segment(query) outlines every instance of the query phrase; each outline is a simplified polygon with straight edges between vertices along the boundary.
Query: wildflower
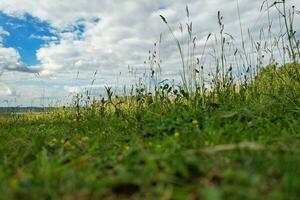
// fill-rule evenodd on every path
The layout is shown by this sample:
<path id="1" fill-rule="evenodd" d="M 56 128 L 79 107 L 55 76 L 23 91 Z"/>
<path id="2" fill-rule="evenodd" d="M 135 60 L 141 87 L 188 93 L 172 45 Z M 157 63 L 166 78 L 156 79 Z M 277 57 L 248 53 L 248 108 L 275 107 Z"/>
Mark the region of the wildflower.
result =
<path id="1" fill-rule="evenodd" d="M 174 136 L 177 140 L 178 138 L 179 140 L 180 134 L 179 132 L 175 132 Z"/>
<path id="2" fill-rule="evenodd" d="M 65 149 L 67 149 L 71 147 L 71 143 L 68 141 L 66 141 L 63 146 L 64 146 Z"/>
<path id="3" fill-rule="evenodd" d="M 127 145 L 124 147 L 125 151 L 129 151 L 130 147 Z"/>
<path id="4" fill-rule="evenodd" d="M 19 184 L 19 180 L 15 177 L 13 178 L 11 178 L 9 182 L 10 187 L 14 189 L 16 189 L 17 188 Z"/>
<path id="5" fill-rule="evenodd" d="M 199 125 L 198 121 L 195 119 L 193 119 L 192 124 L 195 126 Z"/>
<path id="6" fill-rule="evenodd" d="M 56 142 L 57 144 L 57 140 L 58 139 L 54 138 L 48 142 L 48 145 L 51 147 L 55 146 Z"/>
<path id="7" fill-rule="evenodd" d="M 82 142 L 87 143 L 88 143 L 90 138 L 88 136 L 84 136 L 83 138 L 82 136 Z"/>

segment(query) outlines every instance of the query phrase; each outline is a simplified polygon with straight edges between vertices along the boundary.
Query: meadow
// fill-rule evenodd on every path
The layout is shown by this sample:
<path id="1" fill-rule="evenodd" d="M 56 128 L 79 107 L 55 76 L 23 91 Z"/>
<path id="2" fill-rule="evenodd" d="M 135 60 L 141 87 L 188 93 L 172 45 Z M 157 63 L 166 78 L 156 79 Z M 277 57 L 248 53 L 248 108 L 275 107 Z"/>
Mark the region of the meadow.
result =
<path id="1" fill-rule="evenodd" d="M 228 199 L 298 199 L 300 195 L 300 88 L 299 41 L 296 37 L 293 25 L 294 12 L 285 7 L 285 1 L 277 7 L 282 24 L 277 40 L 283 42 L 271 43 L 272 48 L 263 46 L 264 42 L 252 41 L 250 32 L 248 43 L 242 41 L 241 49 L 233 48 L 229 35 L 225 34 L 222 13 L 217 14 L 220 30 L 216 35 L 208 35 L 207 40 L 211 37 L 218 37 L 215 69 L 210 75 L 205 74 L 203 54 L 198 58 L 194 51 L 195 46 L 191 23 L 187 25 L 188 46 L 181 45 L 165 17 L 160 16 L 173 35 L 182 63 L 181 84 L 176 85 L 166 81 L 159 81 L 159 63 L 156 59 L 156 52 L 149 57 L 149 72 L 155 84 L 152 88 L 148 85 L 138 85 L 133 88 L 130 96 L 116 96 L 110 87 L 106 88 L 107 97 L 100 99 L 89 96 L 89 92 L 74 96 L 73 104 L 42 112 L 0 114 L 0 199 L 56 199 L 73 200 L 102 199 L 205 199 L 209 200 Z M 228 54 L 244 59 L 244 63 L 231 65 Z M 265 67 L 261 60 L 264 56 L 270 59 Z M 256 55 L 248 54 L 254 43 Z M 283 62 L 277 62 L 277 56 L 285 58 Z M 249 64 L 253 57 L 257 64 Z M 234 67 L 244 65 L 240 70 Z M 187 18 L 190 11 L 186 8 Z"/>

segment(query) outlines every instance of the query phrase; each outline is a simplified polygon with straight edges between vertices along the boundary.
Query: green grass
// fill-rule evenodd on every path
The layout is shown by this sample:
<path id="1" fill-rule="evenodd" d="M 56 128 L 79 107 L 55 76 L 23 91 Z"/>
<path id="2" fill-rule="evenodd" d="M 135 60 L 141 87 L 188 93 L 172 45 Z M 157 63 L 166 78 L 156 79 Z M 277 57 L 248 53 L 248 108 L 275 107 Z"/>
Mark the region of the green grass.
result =
<path id="1" fill-rule="evenodd" d="M 215 37 L 216 45 L 213 49 L 215 53 L 215 71 L 206 77 L 206 43 L 199 59 L 196 54 L 196 39 L 192 31 L 188 7 L 186 9 L 188 20 L 188 34 L 187 49 L 174 34 L 171 26 L 165 17 L 161 16 L 176 43 L 182 63 L 181 76 L 181 86 L 168 85 L 169 81 L 160 82 L 160 56 L 156 53 L 160 43 L 155 43 L 154 52 L 150 51 L 148 62 L 155 85 L 141 86 L 132 92 L 132 96 L 115 97 L 110 87 L 106 87 L 108 99 L 96 100 L 89 97 L 89 90 L 86 97 L 78 94 L 74 99 L 74 106 L 45 111 L 41 113 L 5 114 L 0 115 L 0 200 L 15 199 L 52 199 L 77 200 L 100 199 L 199 199 L 209 200 L 228 199 L 300 199 L 300 74 L 299 55 L 299 44 L 294 32 L 293 19 L 296 10 L 288 10 L 285 6 L 285 1 L 281 1 L 282 8 L 276 3 L 269 7 L 268 1 L 264 1 L 267 10 L 276 7 L 283 22 L 279 36 L 275 37 L 283 43 L 265 44 L 253 40 L 249 31 L 250 44 L 244 42 L 245 37 L 241 26 L 242 49 L 238 49 L 231 35 L 225 34 L 222 14 L 218 11 L 218 19 L 220 30 L 218 34 L 209 33 L 206 42 L 211 36 Z M 244 44 L 255 46 L 257 64 L 255 68 L 248 63 L 250 55 Z M 277 51 L 285 62 L 292 62 L 279 68 L 273 59 Z M 232 54 L 236 60 L 247 60 L 244 64 L 229 63 L 227 56 Z M 263 57 L 270 58 L 270 66 L 264 68 Z M 271 29 L 266 40 L 271 40 Z M 155 88 L 154 92 L 146 88 Z M 213 89 L 206 90 L 208 85 Z"/>
<path id="2" fill-rule="evenodd" d="M 300 193 L 300 65 L 291 64 L 280 68 L 270 67 L 263 70 L 255 81 L 236 92 L 231 86 L 222 90 L 204 95 L 192 94 L 169 97 L 161 92 L 155 96 L 141 95 L 134 97 L 126 97 L 100 103 L 87 107 L 59 109 L 45 113 L 0 116 L 0 199 L 148 199 L 264 199 L 299 199 Z"/>

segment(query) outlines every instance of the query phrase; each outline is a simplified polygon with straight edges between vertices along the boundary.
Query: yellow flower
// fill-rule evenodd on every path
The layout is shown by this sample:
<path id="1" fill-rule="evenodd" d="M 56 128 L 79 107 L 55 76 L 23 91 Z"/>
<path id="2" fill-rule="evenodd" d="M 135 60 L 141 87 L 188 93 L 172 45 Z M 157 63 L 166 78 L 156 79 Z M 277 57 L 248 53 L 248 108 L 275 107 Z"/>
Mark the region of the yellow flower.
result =
<path id="1" fill-rule="evenodd" d="M 125 151 L 127 151 L 131 148 L 127 145 L 124 147 Z"/>
<path id="2" fill-rule="evenodd" d="M 180 133 L 179 132 L 175 132 L 174 137 L 177 139 L 181 138 L 180 137 Z"/>
<path id="3" fill-rule="evenodd" d="M 199 124 L 197 120 L 195 119 L 193 119 L 192 123 L 195 127 L 196 126 Z"/>
<path id="4" fill-rule="evenodd" d="M 64 148 L 66 148 L 67 149 L 71 147 L 71 143 L 68 141 L 67 140 L 64 144 Z"/>
<path id="5" fill-rule="evenodd" d="M 48 142 L 48 145 L 51 147 L 55 146 L 56 142 L 57 144 L 57 140 L 58 139 L 54 138 Z"/>
<path id="6" fill-rule="evenodd" d="M 84 136 L 83 138 L 82 136 L 82 142 L 87 143 L 89 142 L 89 137 L 88 136 Z"/>
<path id="7" fill-rule="evenodd" d="M 14 189 L 16 189 L 17 188 L 19 184 L 19 180 L 18 179 L 14 177 L 15 178 L 12 178 L 9 182 L 10 187 Z"/>

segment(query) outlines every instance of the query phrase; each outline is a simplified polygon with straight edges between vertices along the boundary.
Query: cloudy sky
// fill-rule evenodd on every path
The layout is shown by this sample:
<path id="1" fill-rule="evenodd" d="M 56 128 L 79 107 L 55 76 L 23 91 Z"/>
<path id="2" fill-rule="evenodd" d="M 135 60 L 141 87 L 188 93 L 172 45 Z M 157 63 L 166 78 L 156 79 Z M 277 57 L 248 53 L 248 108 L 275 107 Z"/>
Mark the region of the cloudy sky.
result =
<path id="1" fill-rule="evenodd" d="M 159 48 L 163 77 L 171 79 L 178 79 L 181 67 L 176 46 L 166 26 L 158 15 L 164 15 L 177 36 L 179 24 L 184 24 L 187 20 L 185 8 L 188 4 L 190 12 L 190 19 L 193 23 L 196 42 L 200 50 L 209 32 L 217 33 L 218 27 L 217 14 L 220 10 L 224 18 L 226 32 L 235 37 L 237 41 L 240 37 L 240 21 L 245 32 L 249 29 L 254 32 L 262 27 L 267 26 L 267 13 L 264 9 L 260 11 L 263 0 L 239 0 L 239 5 L 241 21 L 239 20 L 237 8 L 237 0 L 108 0 L 0 0 L 0 106 L 28 106 L 32 105 L 37 106 L 53 104 L 59 102 L 64 102 L 77 92 L 83 91 L 90 87 L 91 81 L 95 78 L 93 89 L 95 95 L 101 95 L 104 86 L 110 86 L 121 91 L 124 85 L 135 84 L 139 78 L 149 69 L 149 65 L 143 62 L 148 59 L 149 52 L 160 39 L 162 33 L 162 39 Z M 275 25 L 278 21 L 278 14 L 274 8 L 270 16 Z M 290 5 L 296 5 L 296 10 L 300 10 L 300 0 L 287 0 Z M 300 25 L 299 20 L 295 20 L 296 25 Z M 296 19 L 300 19 L 297 14 Z"/>

